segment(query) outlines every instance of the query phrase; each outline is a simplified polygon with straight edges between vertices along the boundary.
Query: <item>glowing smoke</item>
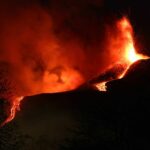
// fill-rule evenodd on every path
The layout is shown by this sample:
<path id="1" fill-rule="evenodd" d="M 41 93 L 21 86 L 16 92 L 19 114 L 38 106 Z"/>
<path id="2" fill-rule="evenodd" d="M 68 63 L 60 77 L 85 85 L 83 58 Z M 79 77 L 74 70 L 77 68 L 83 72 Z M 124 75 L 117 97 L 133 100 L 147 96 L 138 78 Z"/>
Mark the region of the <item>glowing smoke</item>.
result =
<path id="1" fill-rule="evenodd" d="M 98 17 L 95 16 L 92 10 L 89 16 L 85 14 L 81 16 L 76 13 L 80 10 L 82 14 L 87 8 L 79 5 L 72 13 L 72 9 L 70 10 L 71 14 L 66 15 L 66 12 L 63 12 L 61 5 L 56 7 L 55 2 L 52 10 L 47 10 L 33 1 L 29 3 L 22 1 L 22 3 L 18 1 L 15 2 L 1 5 L 1 18 L 2 22 L 0 25 L 1 34 L 0 49 L 1 54 L 0 59 L 0 65 L 2 69 L 5 68 L 7 73 L 1 78 L 2 81 L 5 77 L 11 84 L 10 89 L 12 90 L 12 94 L 19 96 L 31 95 L 40 93 L 59 92 L 74 89 L 81 84 L 90 79 L 94 75 L 103 72 L 104 68 L 108 66 L 111 62 L 108 61 L 111 55 L 107 53 L 107 48 L 101 43 L 105 43 L 106 39 L 105 34 L 103 31 L 104 25 L 97 21 Z M 92 24 L 90 18 L 94 20 Z M 71 19 L 71 15 L 75 16 Z M 68 22 L 69 25 L 64 26 Z M 96 31 L 99 31 L 98 35 Z M 3 71 L 1 71 L 2 75 Z M 3 85 L 5 85 L 4 81 Z"/>

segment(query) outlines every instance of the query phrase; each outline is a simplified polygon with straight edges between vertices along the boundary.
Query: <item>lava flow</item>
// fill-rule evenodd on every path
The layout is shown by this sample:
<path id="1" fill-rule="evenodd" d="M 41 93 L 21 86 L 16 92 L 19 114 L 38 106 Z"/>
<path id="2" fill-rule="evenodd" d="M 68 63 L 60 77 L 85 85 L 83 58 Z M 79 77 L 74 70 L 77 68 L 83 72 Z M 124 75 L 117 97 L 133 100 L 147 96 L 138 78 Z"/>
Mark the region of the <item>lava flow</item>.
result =
<path id="1" fill-rule="evenodd" d="M 121 45 L 123 45 L 123 53 L 120 54 L 120 58 L 121 62 L 125 67 L 124 70 L 114 79 L 119 79 L 123 78 L 126 73 L 127 70 L 129 69 L 130 65 L 137 61 L 141 59 L 148 59 L 149 57 L 142 54 L 137 53 L 134 45 L 133 30 L 131 25 L 129 21 L 125 16 L 124 18 L 117 22 L 117 28 L 119 32 L 118 37 L 119 35 L 118 39 L 119 43 L 121 40 Z M 103 81 L 97 84 L 95 84 L 96 88 L 101 91 L 107 91 L 107 87 L 106 84 L 108 81 L 112 81 L 109 79 L 104 81 Z M 113 40 L 112 42 L 112 45 L 115 44 Z M 115 50 L 113 49 L 111 50 L 115 52 Z M 113 68 L 113 66 L 110 67 Z"/>
<path id="2" fill-rule="evenodd" d="M 10 111 L 6 113 L 10 115 L 7 117 L 7 119 L 0 125 L 2 126 L 14 119 L 16 112 L 20 110 L 20 103 L 23 99 L 24 98 L 22 95 L 21 97 L 17 97 L 12 99 L 10 103 L 10 109 L 7 109 L 7 111 Z"/>

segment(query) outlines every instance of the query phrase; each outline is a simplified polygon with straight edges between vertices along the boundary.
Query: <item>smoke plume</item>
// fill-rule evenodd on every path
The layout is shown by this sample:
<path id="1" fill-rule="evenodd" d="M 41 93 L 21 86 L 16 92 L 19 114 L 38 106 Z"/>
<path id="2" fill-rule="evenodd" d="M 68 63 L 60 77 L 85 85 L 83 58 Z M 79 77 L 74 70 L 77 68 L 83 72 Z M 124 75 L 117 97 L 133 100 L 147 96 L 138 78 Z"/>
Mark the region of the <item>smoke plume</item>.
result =
<path id="1" fill-rule="evenodd" d="M 0 28 L 0 51 L 1 55 L 0 56 L 1 88 L 9 89 L 9 92 L 18 96 L 23 96 L 41 93 L 61 92 L 74 89 L 94 76 L 104 71 L 112 61 L 112 55 L 106 43 L 108 41 L 107 37 L 104 17 L 103 13 L 100 13 L 102 2 L 100 1 L 87 1 L 83 0 L 79 2 L 63 0 L 51 1 L 47 1 L 47 5 L 41 4 L 40 1 L 32 1 L 16 0 L 14 1 L 9 1 L 1 2 L 0 17 L 1 21 Z M 8 93 L 1 92 L 3 96 L 8 96 Z M 97 7 L 97 10 L 90 6 Z"/>

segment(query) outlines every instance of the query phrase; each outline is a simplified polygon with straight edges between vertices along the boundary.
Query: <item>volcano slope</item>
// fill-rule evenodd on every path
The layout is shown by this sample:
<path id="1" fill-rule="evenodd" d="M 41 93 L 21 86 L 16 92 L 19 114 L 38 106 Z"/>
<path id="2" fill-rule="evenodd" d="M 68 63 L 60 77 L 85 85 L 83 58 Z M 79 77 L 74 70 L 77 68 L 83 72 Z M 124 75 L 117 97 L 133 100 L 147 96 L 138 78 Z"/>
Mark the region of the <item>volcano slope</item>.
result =
<path id="1" fill-rule="evenodd" d="M 39 126 L 45 130 L 43 131 L 48 131 L 53 127 L 43 124 L 42 115 L 44 119 L 46 124 L 54 124 L 51 120 L 56 117 L 54 115 L 61 116 L 58 120 L 59 124 L 55 124 L 56 128 L 53 133 L 55 133 L 58 128 L 63 130 L 67 125 L 62 122 L 63 113 L 66 116 L 71 114 L 71 118 L 79 125 L 75 126 L 70 126 L 70 136 L 63 135 L 65 140 L 60 142 L 61 141 L 55 143 L 59 149 L 67 149 L 71 150 L 78 149 L 105 149 L 109 150 L 116 149 L 118 150 L 123 149 L 141 149 L 146 150 L 150 148 L 149 139 L 149 125 L 150 127 L 149 118 L 150 112 L 149 108 L 150 102 L 149 86 L 150 76 L 150 60 L 141 60 L 136 62 L 130 67 L 125 76 L 121 79 L 112 81 L 107 83 L 107 92 L 100 92 L 92 87 L 88 86 L 88 88 L 78 90 L 74 91 L 61 93 L 40 95 L 31 97 L 27 97 L 28 101 L 24 100 L 21 106 L 22 111 L 19 111 L 21 115 L 16 117 L 12 122 L 17 122 L 20 118 L 24 118 L 21 125 L 21 123 L 17 125 L 23 130 L 29 133 L 29 129 L 32 131 L 36 131 L 36 137 L 39 131 Z M 0 104 L 1 108 L 1 122 L 5 116 L 2 111 L 6 104 L 5 104 L 2 99 Z M 45 137 L 49 137 L 48 142 L 52 138 L 53 134 L 45 133 Z M 10 122 L 0 129 L 0 133 L 7 129 L 5 127 L 12 123 Z M 34 144 L 32 143 L 25 142 L 29 145 L 23 145 L 21 149 L 26 147 L 30 148 L 30 146 Z M 32 121 L 37 122 L 38 126 L 32 126 Z M 42 141 L 39 140 L 38 143 L 42 145 Z M 30 134 L 31 138 L 34 135 Z M 27 121 L 29 126 L 27 127 Z M 12 141 L 8 142 L 12 144 Z M 14 130 L 12 135 L 13 137 Z M 2 138 L 1 136 L 0 143 Z M 30 119 L 31 123 L 29 123 Z"/>

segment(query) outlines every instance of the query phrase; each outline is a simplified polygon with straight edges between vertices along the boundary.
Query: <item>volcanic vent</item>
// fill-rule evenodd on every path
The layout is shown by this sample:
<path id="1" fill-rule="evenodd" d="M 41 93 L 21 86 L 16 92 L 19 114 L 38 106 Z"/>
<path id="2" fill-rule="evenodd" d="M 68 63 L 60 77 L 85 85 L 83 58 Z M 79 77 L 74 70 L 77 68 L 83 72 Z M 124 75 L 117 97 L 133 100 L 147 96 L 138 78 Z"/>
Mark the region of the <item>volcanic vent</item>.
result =
<path id="1" fill-rule="evenodd" d="M 139 60 L 146 59 L 150 58 L 149 57 L 138 53 L 137 54 L 136 49 L 134 45 L 133 30 L 129 20 L 125 17 L 118 21 L 116 25 L 118 29 L 119 32 L 117 37 L 111 40 L 112 44 L 111 42 L 112 48 L 111 46 L 112 51 L 115 51 L 116 48 L 121 49 L 123 49 L 124 50 L 119 52 L 121 53 L 115 55 L 119 55 L 120 57 L 119 61 L 114 64 L 109 68 L 101 75 L 94 80 L 99 80 L 100 83 L 95 86 L 101 91 L 106 91 L 107 88 L 106 83 L 109 81 L 122 78 L 124 77 L 127 71 L 131 65 L 135 62 Z"/>

